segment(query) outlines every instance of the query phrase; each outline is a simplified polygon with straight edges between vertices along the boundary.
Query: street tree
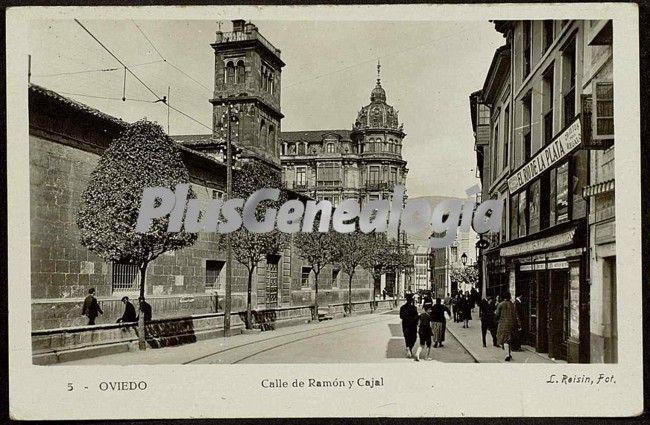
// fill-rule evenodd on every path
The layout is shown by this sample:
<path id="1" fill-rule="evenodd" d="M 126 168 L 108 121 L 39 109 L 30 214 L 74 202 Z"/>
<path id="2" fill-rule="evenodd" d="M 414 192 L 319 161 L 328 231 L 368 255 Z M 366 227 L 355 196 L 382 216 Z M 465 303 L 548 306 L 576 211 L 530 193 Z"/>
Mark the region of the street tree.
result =
<path id="1" fill-rule="evenodd" d="M 287 236 L 276 229 L 265 233 L 253 233 L 243 226 L 230 235 L 233 253 L 233 258 L 247 269 L 247 290 L 246 329 L 252 329 L 252 282 L 255 271 L 261 261 L 271 255 L 278 255 L 287 241 Z M 258 190 L 264 188 L 282 188 L 281 175 L 260 162 L 245 162 L 240 168 L 235 170 L 233 178 L 233 196 L 245 199 Z M 278 201 L 267 200 L 260 202 L 257 207 L 256 216 L 258 220 L 263 219 L 265 210 L 269 208 L 278 209 L 286 198 L 286 191 L 281 190 Z"/>
<path id="2" fill-rule="evenodd" d="M 475 288 L 478 282 L 478 268 L 471 266 L 464 266 L 460 267 L 456 266 L 453 266 L 450 271 L 450 280 L 460 283 L 463 283 L 472 287 Z"/>
<path id="3" fill-rule="evenodd" d="M 369 254 L 373 238 L 369 235 L 355 230 L 354 232 L 344 233 L 335 233 L 336 255 L 341 268 L 348 276 L 348 314 L 352 314 L 352 281 L 358 267 L 363 264 Z"/>
<path id="4" fill-rule="evenodd" d="M 397 240 L 391 240 L 388 244 L 386 259 L 385 270 L 394 274 L 397 282 L 401 270 L 405 270 L 412 266 L 412 256 L 408 252 L 403 245 L 399 244 Z M 395 302 L 397 303 L 399 297 L 398 288 L 394 290 Z"/>
<path id="5" fill-rule="evenodd" d="M 375 308 L 376 296 L 376 290 L 380 283 L 381 277 L 387 271 L 387 267 L 391 261 L 392 249 L 392 245 L 384 233 L 372 233 L 368 235 L 371 239 L 367 254 L 361 263 L 362 267 L 372 275 L 373 279 L 372 301 L 373 309 Z"/>
<path id="6" fill-rule="evenodd" d="M 177 184 L 189 183 L 189 176 L 177 146 L 165 133 L 160 125 L 146 120 L 140 120 L 126 127 L 122 134 L 110 144 L 101 157 L 82 195 L 77 215 L 77 224 L 80 230 L 81 244 L 107 261 L 126 262 L 137 266 L 140 274 L 139 291 L 139 304 L 140 312 L 138 326 L 139 347 L 142 351 L 146 348 L 144 326 L 145 279 L 148 265 L 163 253 L 177 250 L 191 245 L 197 240 L 197 234 L 183 232 L 167 233 L 168 217 L 154 219 L 146 233 L 136 233 L 135 228 L 144 187 L 163 187 L 174 190 Z M 190 190 L 189 198 L 195 197 Z"/>
<path id="7" fill-rule="evenodd" d="M 318 311 L 319 307 L 318 300 L 318 281 L 320 273 L 325 267 L 334 263 L 336 259 L 337 248 L 336 243 L 336 239 L 331 232 L 323 232 L 313 231 L 310 233 L 298 233 L 295 237 L 294 241 L 299 254 L 310 266 L 314 276 L 314 286 L 315 292 L 314 311 L 313 315 L 314 320 L 318 320 Z"/>

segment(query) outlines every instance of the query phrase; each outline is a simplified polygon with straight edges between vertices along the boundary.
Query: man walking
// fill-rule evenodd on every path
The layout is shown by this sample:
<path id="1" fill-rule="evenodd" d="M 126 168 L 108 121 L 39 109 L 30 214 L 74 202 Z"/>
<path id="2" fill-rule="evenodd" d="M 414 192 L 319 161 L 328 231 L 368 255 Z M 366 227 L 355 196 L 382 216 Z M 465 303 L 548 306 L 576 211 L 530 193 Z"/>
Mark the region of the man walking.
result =
<path id="1" fill-rule="evenodd" d="M 417 340 L 418 312 L 417 308 L 413 303 L 413 294 L 406 294 L 406 302 L 400 309 L 400 318 L 402 322 L 402 329 L 405 342 L 407 358 L 411 358 L 413 354 L 412 350 Z"/>
<path id="2" fill-rule="evenodd" d="M 125 305 L 125 309 L 122 317 L 117 320 L 117 323 L 124 323 L 135 322 L 137 321 L 137 317 L 135 308 L 127 296 L 123 296 L 121 300 Z"/>
<path id="3" fill-rule="evenodd" d="M 85 298 L 82 309 L 82 315 L 85 315 L 88 319 L 88 325 L 94 325 L 96 317 L 100 314 L 104 314 L 96 299 L 94 295 L 95 293 L 95 288 L 89 288 L 89 295 Z"/>
<path id="4" fill-rule="evenodd" d="M 481 322 L 482 342 L 484 347 L 486 347 L 486 334 L 489 329 L 493 342 L 493 346 L 498 346 L 497 341 L 497 333 L 495 317 L 496 304 L 490 295 L 486 298 L 482 299 L 479 304 L 479 314 Z"/>
<path id="5" fill-rule="evenodd" d="M 512 360 L 511 349 L 512 340 L 515 332 L 519 327 L 518 319 L 516 314 L 514 305 L 511 300 L 511 294 L 507 291 L 503 297 L 504 299 L 497 307 L 495 314 L 496 320 L 498 321 L 497 338 L 497 343 L 503 347 L 506 351 L 507 355 L 504 361 L 508 362 Z"/>
<path id="6" fill-rule="evenodd" d="M 523 337 L 522 327 L 523 321 L 523 311 L 522 296 L 520 293 L 516 298 L 514 302 L 515 312 L 517 316 L 518 322 L 518 326 L 516 330 L 514 335 L 512 347 L 513 351 L 521 351 L 521 345 Z"/>
<path id="7" fill-rule="evenodd" d="M 430 323 L 431 319 L 430 315 L 432 306 L 426 306 L 424 312 L 420 314 L 419 319 L 418 331 L 418 335 L 420 340 L 420 345 L 417 350 L 414 356 L 414 361 L 419 361 L 421 352 L 423 351 L 426 345 L 427 350 L 427 354 L 426 359 L 430 361 L 430 353 L 431 343 L 432 329 Z"/>

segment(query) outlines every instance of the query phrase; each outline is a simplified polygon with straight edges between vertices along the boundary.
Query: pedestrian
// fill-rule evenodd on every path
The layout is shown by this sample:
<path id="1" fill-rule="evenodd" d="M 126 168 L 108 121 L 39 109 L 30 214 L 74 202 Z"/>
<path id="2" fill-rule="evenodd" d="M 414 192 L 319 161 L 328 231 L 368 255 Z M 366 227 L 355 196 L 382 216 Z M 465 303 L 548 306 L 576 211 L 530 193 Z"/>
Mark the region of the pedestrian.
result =
<path id="1" fill-rule="evenodd" d="M 475 288 L 472 288 L 470 292 L 470 295 L 471 309 L 473 313 L 474 309 L 479 301 L 479 295 Z"/>
<path id="2" fill-rule="evenodd" d="M 411 358 L 413 354 L 412 350 L 417 340 L 418 315 L 417 308 L 413 303 L 413 296 L 407 293 L 406 302 L 400 309 L 400 318 L 402 322 L 402 329 L 406 347 L 406 354 L 407 358 Z"/>
<path id="3" fill-rule="evenodd" d="M 446 320 L 445 313 L 451 315 L 450 310 L 446 306 L 441 304 L 441 299 L 437 297 L 435 305 L 431 308 L 431 323 L 433 339 L 433 344 L 434 348 L 438 347 L 443 347 L 443 343 L 445 339 L 446 324 Z"/>
<path id="4" fill-rule="evenodd" d="M 469 297 L 467 293 L 463 296 L 461 306 L 461 314 L 463 322 L 463 328 L 469 328 L 469 322 L 471 319 L 471 303 Z"/>
<path id="5" fill-rule="evenodd" d="M 427 354 L 426 359 L 431 360 L 430 355 L 431 341 L 432 331 L 430 321 L 431 323 L 431 306 L 427 306 L 424 310 L 424 312 L 420 314 L 419 318 L 418 329 L 418 335 L 420 340 L 420 344 L 414 356 L 415 361 L 420 361 L 420 355 L 426 346 L 427 350 Z"/>
<path id="6" fill-rule="evenodd" d="M 495 317 L 496 304 L 490 295 L 479 302 L 479 315 L 481 322 L 482 342 L 484 347 L 486 347 L 486 338 L 487 332 L 489 329 L 493 342 L 493 346 L 498 347 L 497 340 L 497 333 Z"/>
<path id="7" fill-rule="evenodd" d="M 385 289 L 383 289 L 382 292 L 382 297 L 384 301 L 386 298 L 387 293 Z"/>
<path id="8" fill-rule="evenodd" d="M 95 293 L 95 288 L 89 288 L 89 295 L 85 298 L 82 309 L 82 315 L 85 315 L 88 319 L 88 325 L 94 325 L 96 317 L 100 314 L 104 314 L 97 300 L 94 295 Z"/>
<path id="9" fill-rule="evenodd" d="M 422 307 L 425 311 L 426 310 L 428 306 L 429 308 L 433 306 L 433 301 L 430 294 L 428 293 L 424 295 L 422 303 Z"/>
<path id="10" fill-rule="evenodd" d="M 444 305 L 449 309 L 451 309 L 452 299 L 449 292 L 447 295 L 444 300 Z M 451 312 L 450 315 L 451 317 Z"/>
<path id="11" fill-rule="evenodd" d="M 515 299 L 514 303 L 515 311 L 518 321 L 518 326 L 514 334 L 512 349 L 514 351 L 522 351 L 521 345 L 523 338 L 523 331 L 522 327 L 523 321 L 523 311 L 522 296 L 520 293 Z"/>
<path id="12" fill-rule="evenodd" d="M 143 314 L 144 322 L 146 323 L 152 320 L 152 310 L 151 305 L 147 303 L 143 297 L 139 297 L 140 310 Z M 139 320 L 139 315 L 138 318 Z"/>
<path id="13" fill-rule="evenodd" d="M 125 309 L 122 317 L 117 320 L 117 323 L 128 323 L 137 321 L 137 316 L 135 308 L 127 296 L 123 296 L 121 300 L 125 304 Z"/>
<path id="14" fill-rule="evenodd" d="M 452 298 L 452 310 L 453 318 L 455 323 L 459 322 L 460 299 L 458 294 Z"/>
<path id="15" fill-rule="evenodd" d="M 507 291 L 504 295 L 504 300 L 498 305 L 495 313 L 495 317 L 498 322 L 497 337 L 497 343 L 505 349 L 507 353 L 505 360 L 508 362 L 512 360 L 511 349 L 512 340 L 514 333 L 518 328 L 518 319 L 516 314 L 514 305 L 511 301 L 511 294 Z"/>

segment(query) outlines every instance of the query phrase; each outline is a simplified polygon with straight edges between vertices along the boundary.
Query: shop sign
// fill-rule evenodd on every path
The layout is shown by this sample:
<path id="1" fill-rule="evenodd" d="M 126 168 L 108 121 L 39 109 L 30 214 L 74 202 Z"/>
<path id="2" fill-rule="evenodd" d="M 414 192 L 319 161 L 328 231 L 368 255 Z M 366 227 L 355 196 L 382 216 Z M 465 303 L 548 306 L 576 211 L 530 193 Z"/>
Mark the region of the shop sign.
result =
<path id="1" fill-rule="evenodd" d="M 539 175 L 564 158 L 580 145 L 582 141 L 582 132 L 580 118 L 576 117 L 573 122 L 555 137 L 553 141 L 533 157 L 528 163 L 524 165 L 508 179 L 508 184 L 511 195 L 520 189 Z"/>
<path id="2" fill-rule="evenodd" d="M 541 251 L 547 251 L 553 249 L 560 248 L 572 244 L 576 229 L 575 228 L 563 233 L 532 241 L 522 243 L 517 245 L 501 248 L 500 253 L 503 257 L 519 256 Z"/>
<path id="3" fill-rule="evenodd" d="M 546 268 L 546 264 L 544 263 L 539 263 L 534 265 L 534 270 L 545 270 Z"/>
<path id="4" fill-rule="evenodd" d="M 548 268 L 551 269 L 567 269 L 570 267 L 569 266 L 568 262 L 564 261 L 559 261 L 561 262 L 556 262 L 548 263 Z"/>
<path id="5" fill-rule="evenodd" d="M 520 271 L 532 271 L 533 269 L 533 265 L 531 264 L 527 265 L 521 265 L 520 267 Z"/>

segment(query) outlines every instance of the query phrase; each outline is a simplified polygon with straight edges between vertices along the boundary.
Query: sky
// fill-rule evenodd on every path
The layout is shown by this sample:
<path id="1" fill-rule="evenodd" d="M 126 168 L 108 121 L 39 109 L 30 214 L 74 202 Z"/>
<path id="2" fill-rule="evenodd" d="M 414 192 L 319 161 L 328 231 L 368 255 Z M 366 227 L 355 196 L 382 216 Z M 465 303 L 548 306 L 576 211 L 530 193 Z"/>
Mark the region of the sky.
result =
<path id="1" fill-rule="evenodd" d="M 404 124 L 403 158 L 408 162 L 407 192 L 409 196 L 465 196 L 465 190 L 478 183 L 469 108 L 469 93 L 481 89 L 495 49 L 506 42 L 489 21 L 455 21 L 388 22 L 384 21 L 254 21 L 264 37 L 282 51 L 281 56 L 286 65 L 282 71 L 282 130 L 350 129 L 361 107 L 367 105 L 377 77 L 377 58 L 381 60 L 381 80 L 387 94 L 387 103 L 398 109 L 400 122 Z M 214 84 L 214 56 L 211 46 L 220 23 L 223 31 L 231 31 L 231 22 L 154 20 L 144 21 L 83 20 L 82 24 L 160 97 L 170 92 L 170 104 L 191 117 L 170 111 L 169 134 L 210 133 L 212 88 Z M 73 20 L 35 21 L 30 30 L 31 81 L 127 121 L 135 121 L 144 117 L 168 128 L 167 108 L 155 99 L 154 95 L 129 74 L 124 87 L 124 68 Z M 122 102 L 123 90 L 128 101 Z"/>

